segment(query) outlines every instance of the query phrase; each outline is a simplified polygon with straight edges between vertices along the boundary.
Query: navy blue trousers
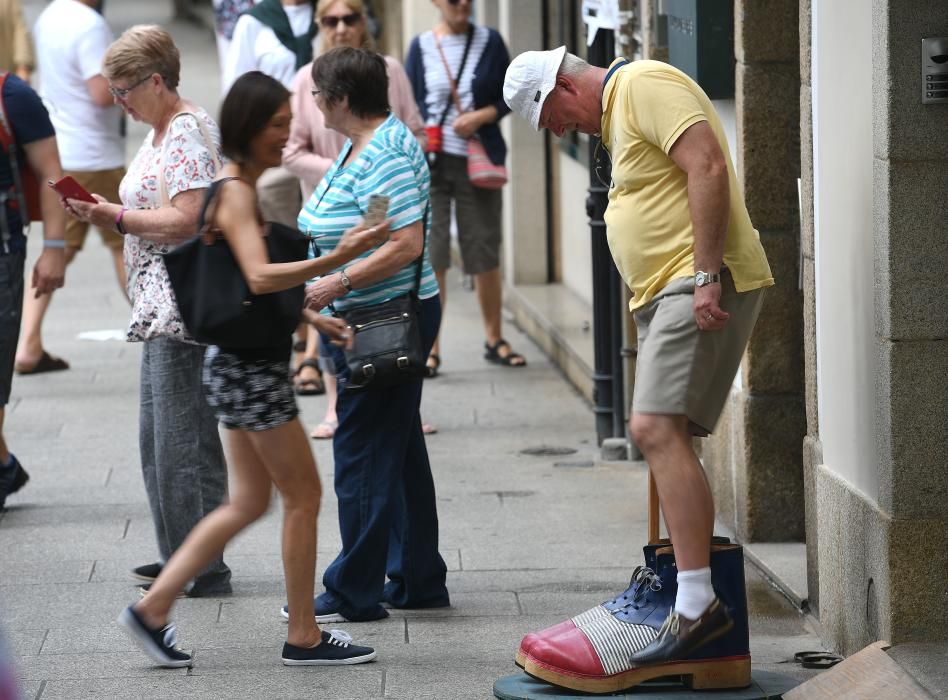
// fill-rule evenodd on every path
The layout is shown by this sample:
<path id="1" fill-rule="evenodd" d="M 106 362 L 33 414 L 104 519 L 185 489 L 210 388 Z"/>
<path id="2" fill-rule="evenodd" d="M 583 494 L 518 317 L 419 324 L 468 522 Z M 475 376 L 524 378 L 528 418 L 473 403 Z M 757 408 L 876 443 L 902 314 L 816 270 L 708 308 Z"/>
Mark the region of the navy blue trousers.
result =
<path id="1" fill-rule="evenodd" d="M 438 523 L 435 488 L 420 418 L 423 379 L 388 388 L 346 391 L 347 372 L 342 351 L 329 343 L 340 381 L 337 408 L 339 424 L 333 439 L 335 467 L 334 487 L 337 494 L 342 550 L 322 577 L 326 591 L 318 597 L 319 608 L 337 611 L 350 620 L 372 620 L 388 615 L 380 603 L 387 602 L 396 607 L 433 607 L 450 605 L 449 595 L 445 584 L 446 566 L 438 550 Z M 441 300 L 437 296 L 420 302 L 420 325 L 425 356 L 430 352 L 441 322 Z"/>

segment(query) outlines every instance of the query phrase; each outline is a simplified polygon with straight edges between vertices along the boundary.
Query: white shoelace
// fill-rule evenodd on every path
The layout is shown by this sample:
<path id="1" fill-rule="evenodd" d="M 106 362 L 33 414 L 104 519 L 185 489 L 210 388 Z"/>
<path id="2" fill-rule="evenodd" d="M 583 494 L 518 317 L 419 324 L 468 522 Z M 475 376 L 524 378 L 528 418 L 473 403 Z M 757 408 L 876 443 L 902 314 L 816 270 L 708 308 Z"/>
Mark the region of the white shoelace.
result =
<path id="1" fill-rule="evenodd" d="M 336 629 L 332 629 L 330 632 L 330 637 L 328 641 L 331 644 L 345 648 L 349 646 L 353 639 L 350 634 L 342 630 Z"/>

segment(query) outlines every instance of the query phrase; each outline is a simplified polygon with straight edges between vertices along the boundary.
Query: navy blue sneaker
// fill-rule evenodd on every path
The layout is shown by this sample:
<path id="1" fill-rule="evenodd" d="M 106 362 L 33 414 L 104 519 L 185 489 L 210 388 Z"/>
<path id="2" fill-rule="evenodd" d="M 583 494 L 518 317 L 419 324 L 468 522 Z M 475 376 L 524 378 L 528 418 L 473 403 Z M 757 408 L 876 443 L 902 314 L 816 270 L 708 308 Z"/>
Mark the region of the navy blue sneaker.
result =
<path id="1" fill-rule="evenodd" d="M 340 622 L 351 622 L 338 611 L 332 610 L 323 610 L 316 599 L 314 599 L 314 609 L 315 621 L 320 624 Z M 289 620 L 288 604 L 281 607 L 281 615 L 285 620 Z"/>
<path id="2" fill-rule="evenodd" d="M 10 452 L 11 465 L 7 467 L 0 467 L 0 509 L 4 508 L 6 498 L 21 489 L 29 480 L 29 475 L 23 468 L 14 455 Z"/>
<path id="3" fill-rule="evenodd" d="M 342 665 L 351 665 L 369 662 L 376 659 L 376 653 L 373 648 L 351 644 L 353 638 L 344 631 L 334 629 L 330 632 L 322 631 L 322 642 L 316 646 L 308 648 L 300 647 L 285 643 L 283 648 L 282 659 L 284 665 L 293 666 Z"/>
<path id="4" fill-rule="evenodd" d="M 375 616 L 356 619 L 344 616 L 337 608 L 326 605 L 321 596 L 314 599 L 313 603 L 315 622 L 319 624 L 342 622 L 361 622 L 387 618 L 390 614 L 383 607 L 377 606 L 377 614 Z M 281 615 L 285 620 L 289 620 L 288 604 L 281 607 Z"/>
<path id="5" fill-rule="evenodd" d="M 163 564 L 159 562 L 154 562 L 154 563 L 143 565 L 135 568 L 131 570 L 131 577 L 135 580 L 150 583 L 157 579 L 163 568 Z"/>
<path id="6" fill-rule="evenodd" d="M 132 639 L 148 656 L 160 666 L 168 668 L 190 667 L 192 663 L 192 656 L 176 648 L 176 630 L 174 625 L 170 623 L 159 629 L 153 629 L 147 626 L 130 605 L 120 615 L 117 621 L 126 631 Z"/>

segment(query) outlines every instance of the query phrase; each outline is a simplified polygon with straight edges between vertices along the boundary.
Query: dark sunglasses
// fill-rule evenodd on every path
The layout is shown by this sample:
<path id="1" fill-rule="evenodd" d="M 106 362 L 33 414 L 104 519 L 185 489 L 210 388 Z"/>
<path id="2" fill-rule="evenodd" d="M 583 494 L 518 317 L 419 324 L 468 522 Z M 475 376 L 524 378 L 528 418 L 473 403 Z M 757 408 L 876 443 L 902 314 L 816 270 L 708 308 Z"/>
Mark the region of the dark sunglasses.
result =
<path id="1" fill-rule="evenodd" d="M 341 20 L 347 27 L 353 27 L 361 21 L 362 17 L 361 13 L 352 13 L 340 17 L 329 15 L 321 17 L 319 21 L 321 26 L 327 29 L 332 30 L 336 28 Z"/>
<path id="2" fill-rule="evenodd" d="M 453 6 L 459 5 L 463 0 L 448 0 L 448 3 Z"/>

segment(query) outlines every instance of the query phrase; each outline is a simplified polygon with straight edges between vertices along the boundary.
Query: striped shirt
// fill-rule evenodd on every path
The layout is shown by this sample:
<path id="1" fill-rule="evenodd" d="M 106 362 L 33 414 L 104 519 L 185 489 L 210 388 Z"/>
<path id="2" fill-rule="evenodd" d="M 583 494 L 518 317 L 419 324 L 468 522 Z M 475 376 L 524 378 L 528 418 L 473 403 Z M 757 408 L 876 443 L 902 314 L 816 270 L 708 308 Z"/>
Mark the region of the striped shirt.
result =
<path id="1" fill-rule="evenodd" d="M 430 175 L 424 155 L 417 140 L 408 128 L 393 115 L 389 115 L 363 150 L 345 168 L 341 165 L 351 149 L 351 141 L 346 141 L 339 155 L 298 216 L 298 228 L 315 239 L 321 250 L 330 251 L 336 246 L 346 230 L 358 224 L 367 212 L 370 194 L 382 194 L 390 197 L 387 218 L 392 219 L 391 230 L 396 231 L 424 219 L 429 201 Z M 378 304 L 403 295 L 413 289 L 417 263 L 413 261 L 391 276 L 364 288 L 355 289 L 333 303 L 337 311 Z M 426 241 L 419 292 L 421 300 L 438 295 L 438 286 L 430 263 Z M 376 248 L 361 254 L 360 259 L 368 257 Z"/>
<path id="2" fill-rule="evenodd" d="M 425 73 L 427 118 L 427 125 L 439 125 L 446 106 L 451 105 L 443 126 L 443 151 L 452 155 L 467 156 L 467 140 L 456 134 L 452 127 L 454 121 L 459 115 L 451 94 L 450 83 L 431 30 L 420 35 L 419 40 Z M 463 73 L 458 80 L 457 75 L 462 60 L 468 34 L 450 35 L 439 38 L 451 75 L 456 78 L 459 100 L 464 111 L 474 110 L 472 83 L 476 68 L 488 43 L 489 30 L 482 26 L 474 26 L 474 33 Z"/>

